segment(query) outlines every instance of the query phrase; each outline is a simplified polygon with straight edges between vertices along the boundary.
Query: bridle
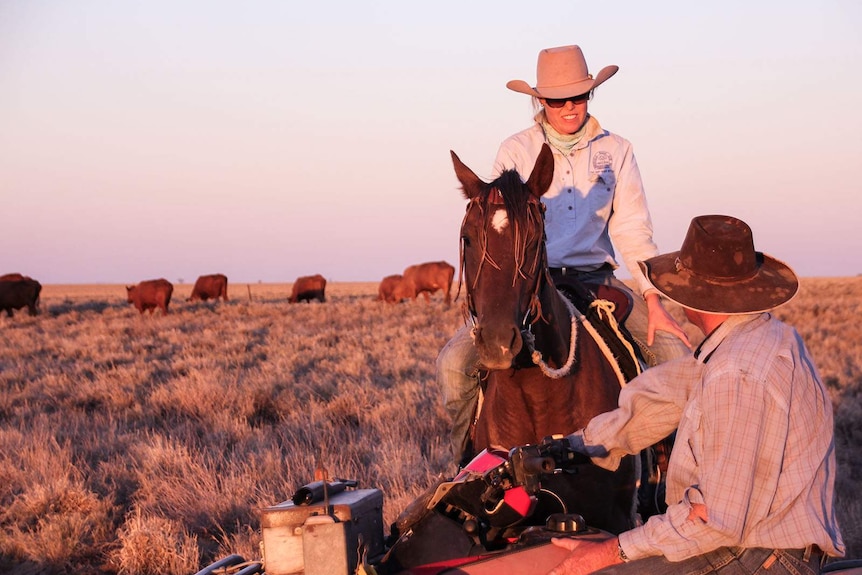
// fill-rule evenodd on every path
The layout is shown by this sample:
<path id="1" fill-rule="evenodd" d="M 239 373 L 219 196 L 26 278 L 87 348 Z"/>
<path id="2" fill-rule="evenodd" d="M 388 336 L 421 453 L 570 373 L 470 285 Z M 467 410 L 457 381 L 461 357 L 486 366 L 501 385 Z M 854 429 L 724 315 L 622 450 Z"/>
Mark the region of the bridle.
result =
<path id="1" fill-rule="evenodd" d="M 473 294 L 485 265 L 489 265 L 498 270 L 502 268 L 488 251 L 488 236 L 491 223 L 485 212 L 487 207 L 504 205 L 512 229 L 515 265 L 512 281 L 513 288 L 518 279 L 534 278 L 529 290 L 530 296 L 528 305 L 520 312 L 521 322 L 520 329 L 522 338 L 534 364 L 538 365 L 548 377 L 558 378 L 567 375 L 573 365 L 579 313 L 564 295 L 563 300 L 567 304 L 572 323 L 570 347 L 568 359 L 560 369 L 550 368 L 541 357 L 541 353 L 536 350 L 532 326 L 540 320 L 548 322 L 543 313 L 540 295 L 543 285 L 554 285 L 547 268 L 547 254 L 545 249 L 536 249 L 533 257 L 527 262 L 527 252 L 530 230 L 534 228 L 544 246 L 545 237 L 544 218 L 544 204 L 537 198 L 531 195 L 525 200 L 527 208 L 524 212 L 510 194 L 503 194 L 498 187 L 490 187 L 488 191 L 471 199 L 467 207 L 462 226 L 462 230 L 475 211 L 479 210 L 478 220 L 482 223 L 479 236 L 479 262 L 471 282 L 467 276 L 465 246 L 463 236 L 459 248 L 459 278 L 458 293 L 460 293 L 462 282 L 465 286 L 466 300 L 462 305 L 462 314 L 471 325 L 474 335 L 478 328 L 478 315 L 475 308 Z"/>
<path id="2" fill-rule="evenodd" d="M 484 222 L 479 236 L 481 256 L 472 282 L 467 282 L 465 243 L 463 237 L 459 247 L 459 293 L 463 282 L 466 286 L 466 301 L 463 306 L 465 317 L 476 327 L 477 315 L 473 301 L 473 292 L 476 288 L 483 269 L 486 264 L 500 271 L 501 267 L 488 251 L 488 237 L 491 224 L 485 213 L 485 207 L 504 205 L 510 223 L 513 227 L 514 256 L 515 262 L 512 284 L 513 288 L 519 277 L 523 279 L 534 277 L 529 305 L 522 313 L 522 328 L 527 328 L 538 320 L 543 319 L 539 294 L 543 284 L 542 276 L 547 274 L 547 258 L 545 250 L 537 249 L 534 256 L 530 262 L 525 261 L 529 234 L 525 226 L 536 226 L 536 231 L 544 240 L 544 205 L 537 199 L 531 196 L 526 202 L 527 210 L 525 217 L 518 217 L 520 211 L 516 210 L 508 195 L 504 195 L 498 187 L 491 187 L 487 193 L 471 199 L 462 222 L 462 230 L 474 210 L 479 210 L 479 221 Z M 545 281 L 551 281 L 548 275 Z"/>

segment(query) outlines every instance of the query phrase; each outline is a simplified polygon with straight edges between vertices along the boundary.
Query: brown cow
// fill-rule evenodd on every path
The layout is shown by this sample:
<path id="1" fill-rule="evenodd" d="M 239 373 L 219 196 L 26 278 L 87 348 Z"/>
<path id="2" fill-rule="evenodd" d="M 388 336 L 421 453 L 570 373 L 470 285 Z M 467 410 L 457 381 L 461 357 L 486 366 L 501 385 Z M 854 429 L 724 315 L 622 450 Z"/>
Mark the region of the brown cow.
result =
<path id="1" fill-rule="evenodd" d="M 221 297 L 225 302 L 228 301 L 227 290 L 227 277 L 222 274 L 200 275 L 194 285 L 191 295 L 187 301 L 201 300 L 205 302 L 210 299 L 217 300 Z"/>
<path id="2" fill-rule="evenodd" d="M 156 308 L 161 309 L 164 314 L 168 314 L 168 308 L 173 290 L 173 285 L 167 280 L 160 278 L 161 279 L 143 281 L 134 286 L 126 286 L 128 303 L 133 303 L 136 309 L 142 314 L 148 310 L 154 313 Z"/>
<path id="3" fill-rule="evenodd" d="M 379 286 L 377 301 L 383 301 L 389 303 L 398 303 L 404 300 L 413 297 L 413 291 L 408 283 L 407 284 L 401 274 L 393 274 L 383 278 Z"/>
<path id="4" fill-rule="evenodd" d="M 430 262 L 409 266 L 403 272 L 404 280 L 412 289 L 411 297 L 415 300 L 421 292 L 424 295 L 426 302 L 430 303 L 430 295 L 439 290 L 443 290 L 445 304 L 449 306 L 451 302 L 451 288 L 455 271 L 453 266 L 444 261 Z"/>
<path id="5" fill-rule="evenodd" d="M 20 309 L 26 306 L 31 317 L 38 314 L 39 299 L 42 286 L 39 282 L 19 273 L 11 273 L 0 276 L 0 312 L 5 311 L 8 317 L 13 317 L 13 310 Z"/>
<path id="6" fill-rule="evenodd" d="M 314 299 L 320 302 L 325 302 L 325 294 L 326 280 L 320 273 L 312 276 L 304 276 L 297 278 L 293 285 L 291 294 L 289 298 L 289 303 L 295 303 L 301 301 L 305 301 L 309 302 Z"/>

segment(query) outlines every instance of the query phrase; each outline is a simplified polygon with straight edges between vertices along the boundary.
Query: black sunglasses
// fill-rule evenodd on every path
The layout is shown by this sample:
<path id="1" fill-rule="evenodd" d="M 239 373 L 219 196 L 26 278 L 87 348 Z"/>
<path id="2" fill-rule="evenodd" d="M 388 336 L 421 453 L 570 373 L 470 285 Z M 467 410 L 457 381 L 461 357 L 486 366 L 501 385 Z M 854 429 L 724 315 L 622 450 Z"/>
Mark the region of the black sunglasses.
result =
<path id="1" fill-rule="evenodd" d="M 564 106 L 567 102 L 571 102 L 574 104 L 580 104 L 590 99 L 591 91 L 580 95 L 567 98 L 559 99 L 555 99 L 545 98 L 545 105 L 551 108 L 560 108 Z"/>

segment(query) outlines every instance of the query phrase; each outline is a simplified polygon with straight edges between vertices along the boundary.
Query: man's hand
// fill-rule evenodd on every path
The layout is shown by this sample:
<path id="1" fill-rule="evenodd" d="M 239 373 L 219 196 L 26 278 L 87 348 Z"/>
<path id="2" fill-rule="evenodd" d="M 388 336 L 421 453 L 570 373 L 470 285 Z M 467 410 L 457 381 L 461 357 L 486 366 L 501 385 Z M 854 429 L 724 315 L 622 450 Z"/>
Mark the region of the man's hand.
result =
<path id="1" fill-rule="evenodd" d="M 570 552 L 567 558 L 546 575 L 585 575 L 610 565 L 622 563 L 619 553 L 618 540 L 617 536 L 610 536 L 607 540 L 600 541 L 583 539 L 563 538 L 552 538 L 551 542 L 555 545 L 569 550 Z"/>
<path id="2" fill-rule="evenodd" d="M 697 520 L 703 523 L 708 523 L 708 516 L 707 509 L 705 504 L 693 503 L 691 506 L 689 514 L 687 518 L 688 521 L 693 521 Z"/>
<path id="3" fill-rule="evenodd" d="M 648 309 L 648 319 L 647 346 L 653 345 L 655 332 L 660 330 L 670 333 L 680 339 L 690 350 L 692 346 L 686 334 L 676 321 L 664 307 L 661 301 L 659 294 L 655 292 L 650 292 L 644 296 Z"/>

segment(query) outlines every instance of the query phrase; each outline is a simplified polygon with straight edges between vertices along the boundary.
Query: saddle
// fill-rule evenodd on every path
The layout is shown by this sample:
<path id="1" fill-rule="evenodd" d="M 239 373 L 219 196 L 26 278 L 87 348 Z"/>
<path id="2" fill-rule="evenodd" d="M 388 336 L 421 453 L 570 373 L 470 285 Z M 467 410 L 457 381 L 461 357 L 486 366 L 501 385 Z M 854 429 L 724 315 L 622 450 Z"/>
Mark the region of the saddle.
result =
<path id="1" fill-rule="evenodd" d="M 632 310 L 633 302 L 629 294 L 618 288 L 602 284 L 586 284 L 570 276 L 555 276 L 553 280 L 558 290 L 566 296 L 580 313 L 584 315 L 607 345 L 617 362 L 626 381 L 631 380 L 641 372 L 647 363 L 640 344 L 624 326 L 624 322 Z M 612 306 L 600 305 L 602 302 L 611 302 Z M 612 307 L 612 317 L 610 312 Z"/>

